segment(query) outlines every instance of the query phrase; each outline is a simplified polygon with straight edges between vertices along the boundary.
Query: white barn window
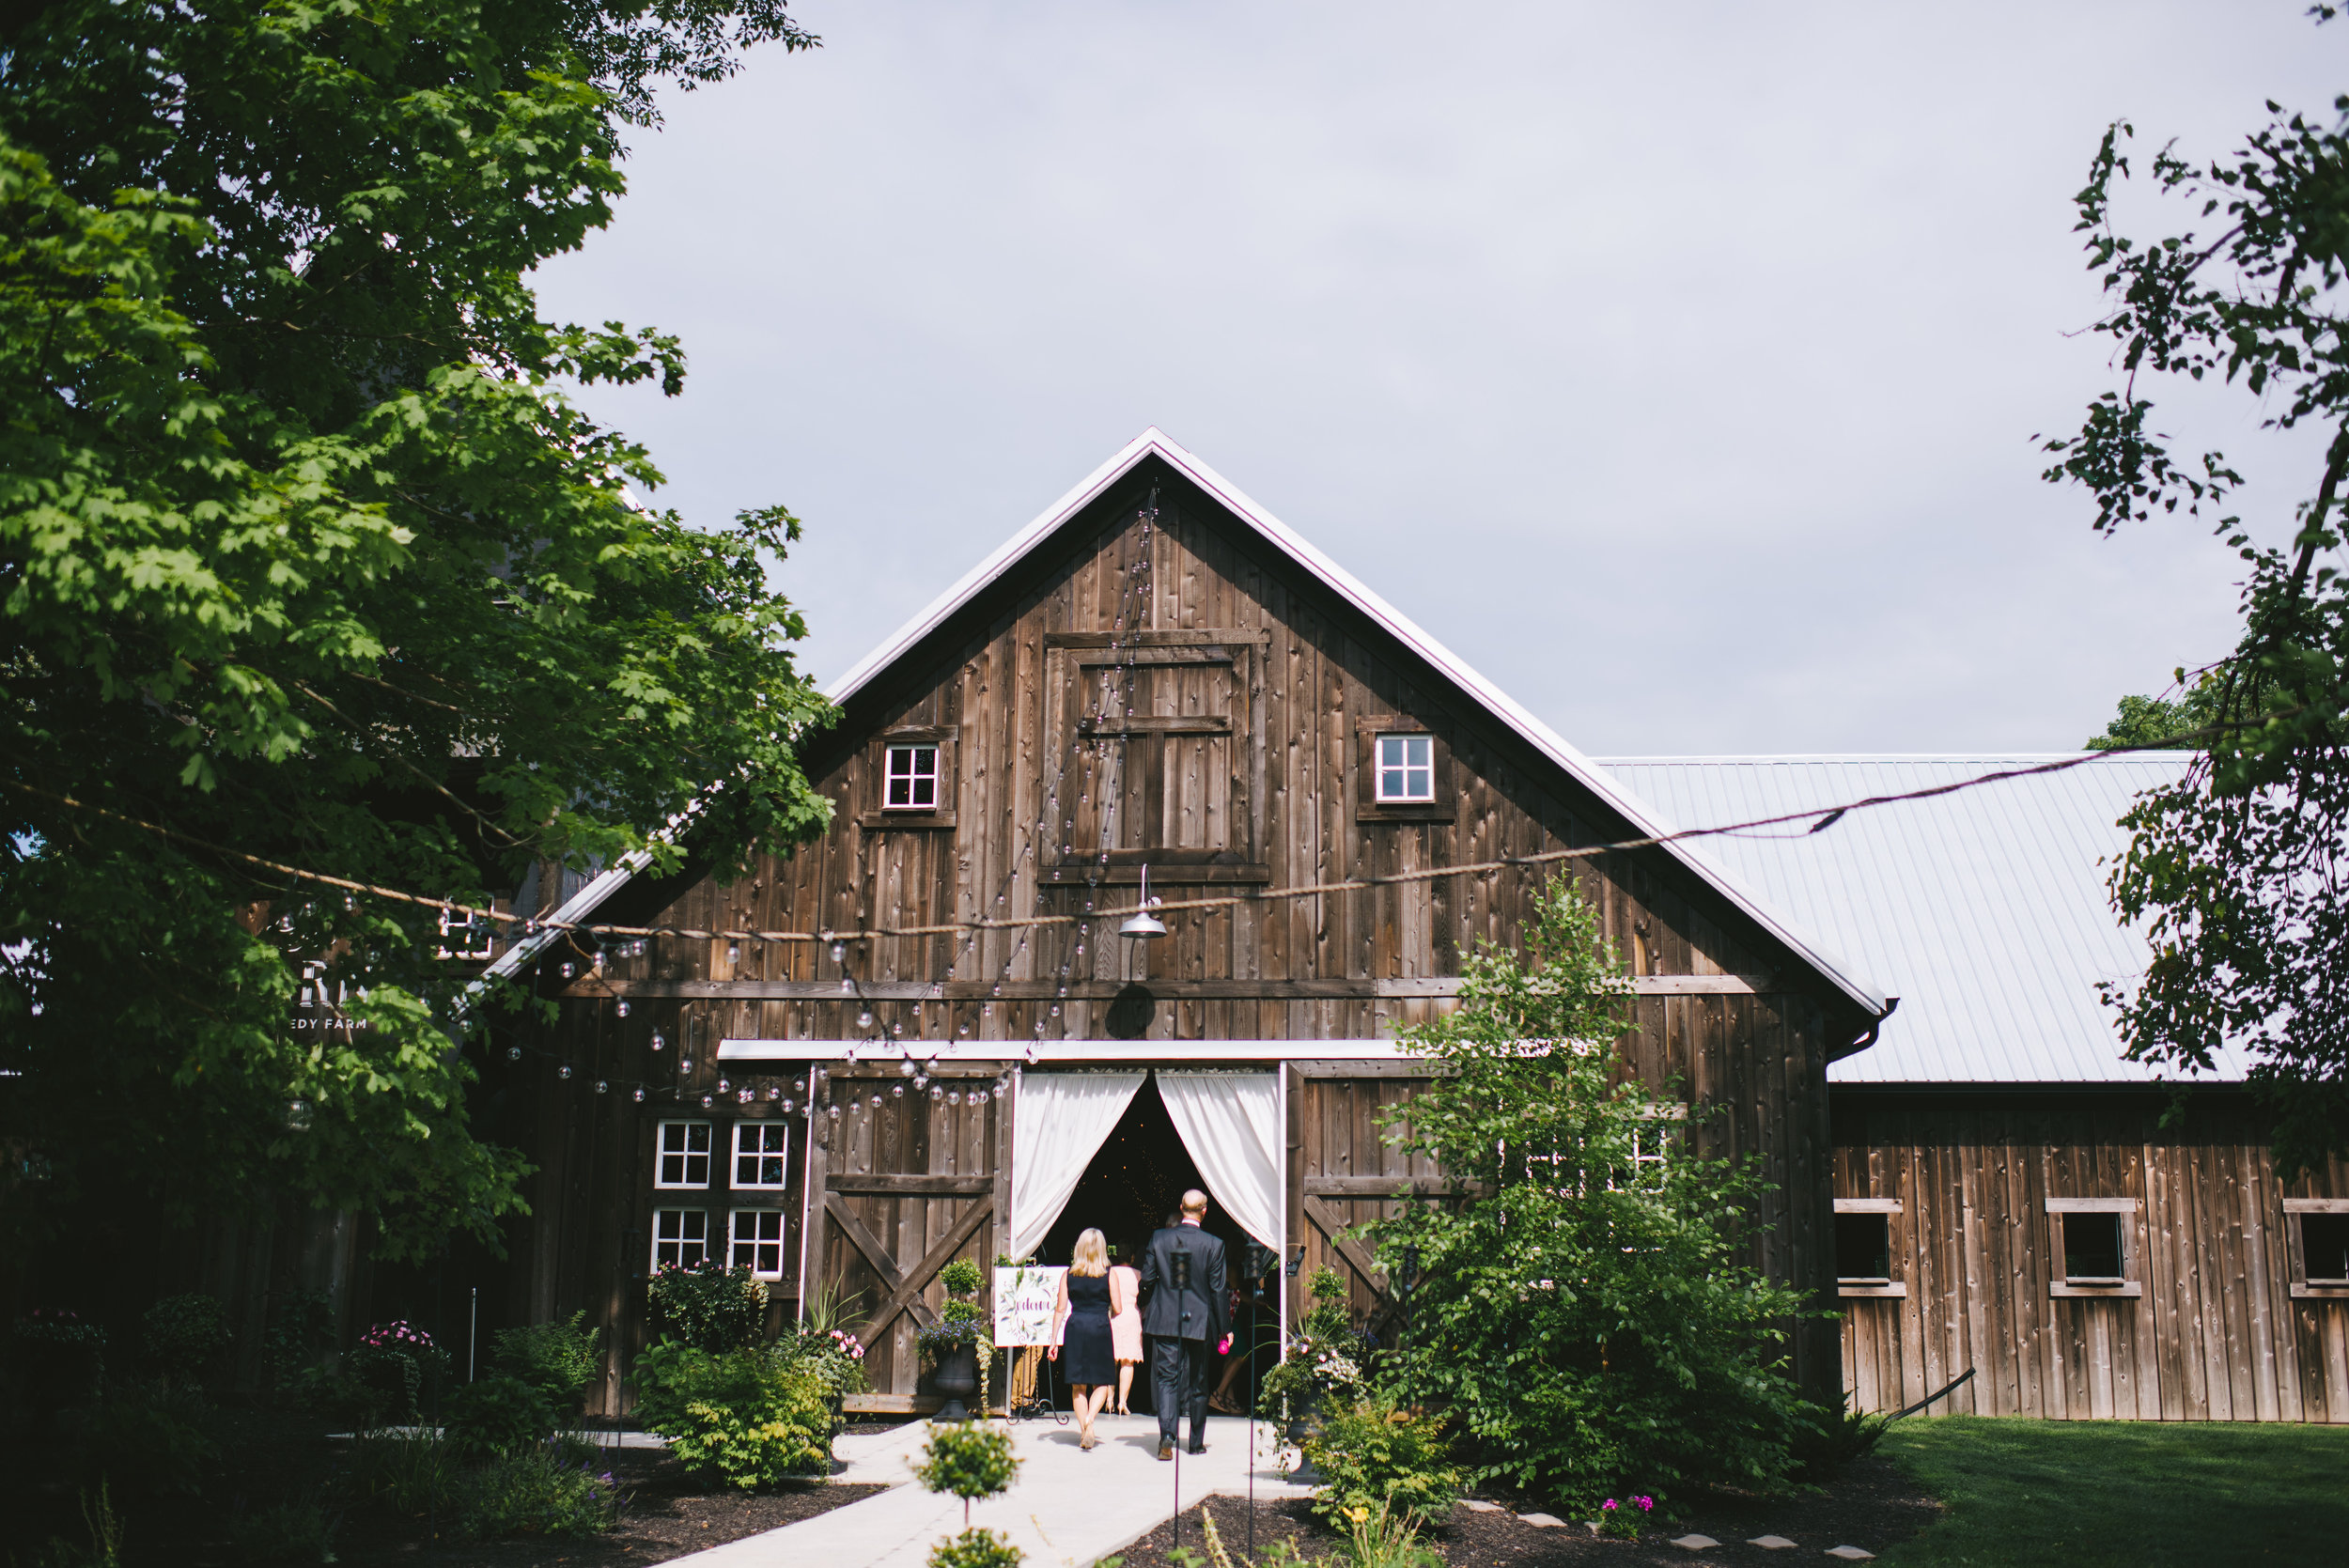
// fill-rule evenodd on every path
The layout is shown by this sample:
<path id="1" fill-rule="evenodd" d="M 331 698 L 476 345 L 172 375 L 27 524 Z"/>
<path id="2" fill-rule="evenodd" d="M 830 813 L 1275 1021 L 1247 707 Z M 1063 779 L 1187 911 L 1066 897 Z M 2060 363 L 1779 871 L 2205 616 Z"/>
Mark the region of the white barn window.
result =
<path id="1" fill-rule="evenodd" d="M 1377 770 L 1375 799 L 1380 804 L 1434 802 L 1435 797 L 1432 735 L 1416 734 L 1386 734 L 1377 737 Z"/>
<path id="2" fill-rule="evenodd" d="M 705 1122 L 663 1121 L 658 1126 L 658 1150 L 655 1186 L 659 1188 L 706 1188 L 709 1184 L 711 1151 L 711 1124 Z"/>
<path id="3" fill-rule="evenodd" d="M 700 1209 L 663 1208 L 655 1210 L 652 1264 L 655 1270 L 666 1265 L 690 1269 L 708 1257 L 708 1213 Z"/>
<path id="4" fill-rule="evenodd" d="M 890 810 L 934 810 L 939 802 L 939 748 L 933 744 L 891 745 L 886 749 L 884 808 Z"/>
<path id="5" fill-rule="evenodd" d="M 782 1277 L 786 1222 L 785 1212 L 775 1209 L 736 1208 L 731 1215 L 732 1229 L 729 1267 L 748 1268 L 756 1278 L 775 1281 Z"/>
<path id="6" fill-rule="evenodd" d="M 782 1121 L 740 1121 L 735 1125 L 735 1156 L 732 1187 L 736 1188 L 783 1188 L 788 1185 L 788 1163 L 789 1124 Z"/>

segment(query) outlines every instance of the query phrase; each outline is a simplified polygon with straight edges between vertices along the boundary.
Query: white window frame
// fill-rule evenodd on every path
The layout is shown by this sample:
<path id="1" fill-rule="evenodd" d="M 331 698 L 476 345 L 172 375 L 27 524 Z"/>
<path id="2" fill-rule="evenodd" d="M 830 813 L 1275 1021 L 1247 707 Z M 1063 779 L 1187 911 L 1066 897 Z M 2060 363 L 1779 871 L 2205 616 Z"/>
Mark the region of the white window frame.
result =
<path id="1" fill-rule="evenodd" d="M 1883 1216 L 1886 1228 L 1886 1261 L 1888 1275 L 1881 1280 L 1838 1275 L 1838 1296 L 1844 1297 L 1906 1297 L 1906 1281 L 1899 1278 L 1900 1255 L 1894 1245 L 1892 1217 L 1904 1213 L 1903 1201 L 1897 1198 L 1853 1198 L 1833 1200 L 1833 1211 L 1837 1216 L 1872 1214 Z"/>
<path id="2" fill-rule="evenodd" d="M 706 1208 L 659 1207 L 653 1212 L 651 1266 L 656 1271 L 666 1265 L 689 1268 L 710 1256 L 709 1210 Z M 698 1250 L 698 1257 L 689 1260 L 685 1254 L 690 1248 Z M 670 1249 L 673 1255 L 663 1257 L 663 1247 Z"/>
<path id="3" fill-rule="evenodd" d="M 2143 1285 L 2138 1276 L 2138 1249 L 2135 1221 L 2141 1205 L 2137 1198 L 2049 1198 L 2045 1201 L 2045 1211 L 2052 1222 L 2048 1227 L 2050 1296 L 2058 1297 L 2141 1297 Z M 2071 1277 L 2064 1270 L 2064 1217 L 2075 1214 L 2106 1214 L 2117 1216 L 2121 1273 L 2117 1280 L 2107 1277 Z"/>
<path id="4" fill-rule="evenodd" d="M 1374 777 L 1374 801 L 1377 804 L 1433 804 L 1436 800 L 1434 737 L 1429 731 L 1383 732 L 1374 737 L 1373 754 Z M 1411 746 L 1415 741 L 1423 751 L 1423 761 L 1409 761 Z M 1424 776 L 1423 791 L 1414 791 L 1411 787 L 1415 774 Z M 1395 762 L 1389 763 L 1389 747 L 1394 747 Z M 1397 780 L 1394 791 L 1389 788 L 1391 774 Z"/>
<path id="5" fill-rule="evenodd" d="M 884 748 L 882 810 L 903 812 L 934 812 L 941 807 L 940 794 L 942 786 L 941 748 L 936 740 L 888 742 Z M 898 782 L 905 782 L 907 800 L 900 802 L 895 798 Z M 924 784 L 927 784 L 930 798 L 926 801 L 915 799 Z M 925 771 L 920 765 L 924 753 L 927 753 L 927 768 Z M 906 767 L 899 767 L 901 757 Z"/>
<path id="6" fill-rule="evenodd" d="M 714 1124 L 705 1120 L 671 1119 L 656 1123 L 654 1184 L 655 1190 L 708 1190 L 712 1161 L 715 1157 Z M 669 1160 L 678 1159 L 682 1180 L 668 1180 Z M 692 1149 L 691 1128 L 702 1130 L 702 1148 Z M 674 1150 L 669 1146 L 671 1129 L 679 1131 L 677 1145 Z M 692 1179 L 693 1163 L 700 1161 L 700 1179 Z"/>
<path id="7" fill-rule="evenodd" d="M 440 942 L 435 956 L 443 960 L 487 960 L 495 956 L 495 924 L 484 916 L 444 908 L 438 915 Z"/>
<path id="8" fill-rule="evenodd" d="M 2291 1297 L 2304 1299 L 2349 1299 L 2349 1281 L 2311 1278 L 2303 1227 L 2308 1215 L 2349 1215 L 2349 1198 L 2287 1198 L 2282 1201 L 2288 1228 L 2292 1276 L 2289 1286 Z"/>
<path id="9" fill-rule="evenodd" d="M 780 1281 L 784 1276 L 785 1260 L 788 1240 L 787 1212 L 782 1208 L 740 1206 L 731 1210 L 728 1220 L 725 1261 L 728 1267 L 747 1266 L 758 1280 Z M 758 1250 L 768 1248 L 773 1249 L 774 1266 L 769 1270 L 758 1266 Z M 774 1232 L 771 1239 L 758 1234 L 766 1228 Z M 752 1232 L 746 1239 L 744 1234 L 746 1220 Z M 742 1255 L 746 1250 L 750 1254 L 747 1264 Z"/>
<path id="10" fill-rule="evenodd" d="M 790 1121 L 786 1120 L 744 1118 L 735 1122 L 729 1168 L 729 1186 L 736 1190 L 781 1191 L 789 1186 Z M 778 1174 L 773 1182 L 756 1178 L 755 1172 L 758 1162 L 771 1160 Z M 754 1179 L 744 1181 L 741 1171 L 746 1160 L 754 1165 Z"/>

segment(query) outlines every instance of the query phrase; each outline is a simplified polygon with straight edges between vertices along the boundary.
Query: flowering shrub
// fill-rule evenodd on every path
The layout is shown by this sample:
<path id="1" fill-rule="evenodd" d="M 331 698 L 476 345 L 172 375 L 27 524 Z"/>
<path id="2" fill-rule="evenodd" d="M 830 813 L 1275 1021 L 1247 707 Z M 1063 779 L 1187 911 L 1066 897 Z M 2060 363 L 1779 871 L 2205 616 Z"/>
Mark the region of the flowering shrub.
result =
<path id="1" fill-rule="evenodd" d="M 829 1395 L 836 1399 L 863 1390 L 869 1386 L 864 1370 L 865 1348 L 855 1336 L 840 1328 L 824 1331 L 807 1330 L 798 1338 L 796 1353 L 799 1360 L 822 1381 Z"/>
<path id="2" fill-rule="evenodd" d="M 1353 1323 L 1347 1308 L 1348 1289 L 1336 1271 L 1324 1266 L 1309 1281 L 1312 1303 L 1290 1336 L 1286 1358 L 1267 1374 L 1259 1385 L 1259 1409 L 1267 1416 L 1282 1420 L 1302 1416 L 1309 1406 L 1351 1396 L 1362 1387 L 1365 1341 Z"/>
<path id="3" fill-rule="evenodd" d="M 647 1281 L 647 1296 L 662 1326 L 663 1335 L 712 1354 L 750 1345 L 761 1336 L 768 1300 L 768 1287 L 746 1268 L 729 1268 L 710 1257 L 690 1268 L 663 1264 Z"/>
<path id="4" fill-rule="evenodd" d="M 396 1420 L 418 1420 L 420 1393 L 428 1382 L 446 1374 L 450 1358 L 425 1330 L 401 1319 L 367 1328 L 345 1358 L 350 1374 L 362 1387 L 379 1397 L 384 1407 L 373 1414 Z"/>
<path id="5" fill-rule="evenodd" d="M 1611 1497 L 1603 1500 L 1598 1524 L 1600 1535 L 1636 1541 L 1650 1519 L 1655 1505 L 1653 1497 L 1634 1496 L 1620 1499 Z"/>

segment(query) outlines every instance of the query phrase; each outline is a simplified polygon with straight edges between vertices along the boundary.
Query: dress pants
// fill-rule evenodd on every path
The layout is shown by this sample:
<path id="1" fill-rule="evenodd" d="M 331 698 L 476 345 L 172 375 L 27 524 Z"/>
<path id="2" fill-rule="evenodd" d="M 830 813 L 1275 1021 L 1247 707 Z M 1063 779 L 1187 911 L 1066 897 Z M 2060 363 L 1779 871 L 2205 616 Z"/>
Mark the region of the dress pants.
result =
<path id="1" fill-rule="evenodd" d="M 1161 1446 L 1177 1442 L 1180 1417 L 1188 1411 L 1190 1421 L 1190 1445 L 1196 1447 L 1203 1445 L 1206 1403 L 1207 1370 L 1213 1358 L 1211 1347 L 1206 1340 L 1159 1336 L 1151 1341 L 1153 1387 Z"/>

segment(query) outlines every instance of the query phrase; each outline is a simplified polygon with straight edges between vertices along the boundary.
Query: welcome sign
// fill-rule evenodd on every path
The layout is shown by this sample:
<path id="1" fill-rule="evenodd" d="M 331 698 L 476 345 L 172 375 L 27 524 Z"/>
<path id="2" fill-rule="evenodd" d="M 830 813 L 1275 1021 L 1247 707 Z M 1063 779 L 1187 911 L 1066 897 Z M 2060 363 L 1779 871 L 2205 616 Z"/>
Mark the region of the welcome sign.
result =
<path id="1" fill-rule="evenodd" d="M 993 1343 L 998 1346 L 1041 1346 L 1055 1343 L 1053 1313 L 1066 1266 L 1019 1265 L 995 1267 Z"/>

